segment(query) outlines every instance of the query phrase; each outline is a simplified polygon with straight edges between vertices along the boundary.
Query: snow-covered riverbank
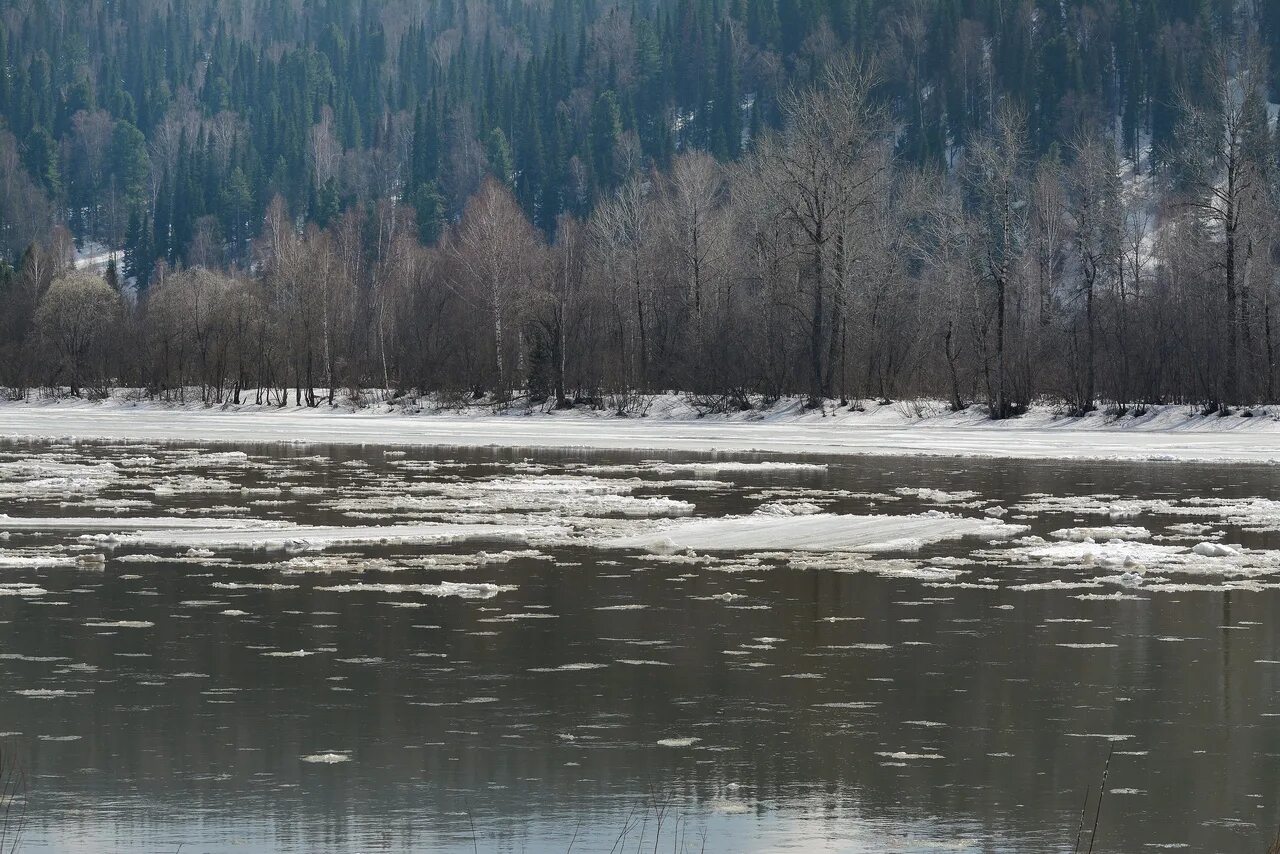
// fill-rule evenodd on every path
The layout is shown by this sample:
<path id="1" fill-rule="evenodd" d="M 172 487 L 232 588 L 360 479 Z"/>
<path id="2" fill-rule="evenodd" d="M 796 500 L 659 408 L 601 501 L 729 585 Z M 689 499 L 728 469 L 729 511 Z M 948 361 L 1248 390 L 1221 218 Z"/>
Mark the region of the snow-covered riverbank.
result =
<path id="1" fill-rule="evenodd" d="M 116 400 L 100 403 L 60 400 L 0 404 L 0 437 L 14 439 L 80 439 L 519 447 L 827 455 L 921 455 L 989 458 L 1199 461 L 1217 463 L 1280 463 L 1280 416 L 1265 410 L 1253 410 L 1253 416 L 1202 416 L 1185 407 L 1158 407 L 1139 417 L 1114 418 L 1101 413 L 1071 419 L 1047 407 L 1010 421 L 991 422 L 978 407 L 954 414 L 937 405 L 906 403 L 870 406 L 864 411 L 805 411 L 797 402 L 784 402 L 766 411 L 701 416 L 680 397 L 657 397 L 645 416 L 624 418 L 586 408 L 557 414 L 515 409 L 498 415 L 490 407 L 461 413 L 431 413 L 390 406 L 328 408 L 266 407 L 211 408 Z"/>

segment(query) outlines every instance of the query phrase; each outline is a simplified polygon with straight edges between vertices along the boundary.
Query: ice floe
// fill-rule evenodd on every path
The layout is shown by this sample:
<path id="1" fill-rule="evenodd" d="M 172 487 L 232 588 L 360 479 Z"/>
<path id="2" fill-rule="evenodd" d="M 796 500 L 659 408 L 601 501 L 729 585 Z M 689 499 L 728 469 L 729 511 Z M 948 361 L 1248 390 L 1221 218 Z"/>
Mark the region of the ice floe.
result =
<path id="1" fill-rule="evenodd" d="M 1027 530 L 1025 526 L 1008 524 L 992 518 L 976 518 L 937 513 L 902 515 L 847 515 L 822 513 L 803 516 L 752 516 L 700 519 L 677 523 L 648 534 L 617 538 L 604 543 L 607 547 L 657 551 L 664 554 L 687 549 L 714 551 L 758 551 L 865 552 L 914 551 L 932 543 L 969 537 L 992 539 L 1011 538 Z"/>
<path id="2" fill-rule="evenodd" d="M 443 581 L 438 583 L 414 584 L 374 583 L 356 583 L 319 587 L 315 590 L 336 593 L 376 592 L 391 594 L 410 593 L 436 597 L 457 597 L 467 599 L 490 599 L 501 593 L 515 590 L 515 586 L 490 583 L 472 583 Z"/>
<path id="3" fill-rule="evenodd" d="M 352 761 L 352 757 L 345 753 L 329 752 L 301 756 L 300 761 L 313 764 L 338 764 Z"/>
<path id="4" fill-rule="evenodd" d="M 1105 541 L 1114 539 L 1123 540 L 1146 540 L 1151 538 L 1151 532 L 1145 528 L 1136 526 L 1112 526 L 1110 527 L 1080 527 L 1055 530 L 1049 534 L 1056 539 L 1069 540 L 1077 542 L 1090 541 Z"/>
<path id="5" fill-rule="evenodd" d="M 0 514 L 0 531 L 68 531 L 81 533 L 81 540 L 106 546 L 159 546 L 180 548 L 223 549 L 230 548 L 305 551 L 348 546 L 375 545 L 433 545 L 485 540 L 500 542 L 551 542 L 567 533 L 565 529 L 553 525 L 535 526 L 513 526 L 428 522 L 400 525 L 372 526 L 321 526 L 269 521 L 215 518 L 151 517 L 123 518 L 71 517 L 16 517 Z"/>

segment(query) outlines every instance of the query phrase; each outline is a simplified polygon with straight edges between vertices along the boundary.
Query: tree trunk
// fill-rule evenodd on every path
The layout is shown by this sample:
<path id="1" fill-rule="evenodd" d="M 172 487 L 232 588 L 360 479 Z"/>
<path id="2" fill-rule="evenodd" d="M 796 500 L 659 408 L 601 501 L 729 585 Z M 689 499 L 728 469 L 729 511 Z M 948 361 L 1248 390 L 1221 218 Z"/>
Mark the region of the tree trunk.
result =
<path id="1" fill-rule="evenodd" d="M 813 299 L 809 338 L 810 362 L 810 387 L 808 404 L 810 408 L 816 408 L 822 404 L 823 394 L 823 334 L 825 323 L 825 297 L 823 241 L 822 227 L 819 222 L 813 240 Z"/>
<path id="2" fill-rule="evenodd" d="M 959 412 L 964 408 L 960 393 L 958 373 L 956 364 L 960 355 L 953 348 L 953 323 L 948 319 L 944 340 L 944 351 L 947 362 L 951 386 L 951 411 Z"/>
<path id="3" fill-rule="evenodd" d="M 1006 363 L 1005 340 L 1007 272 L 1003 267 L 996 274 L 997 302 L 996 357 L 996 373 L 994 385 L 994 409 L 992 416 L 1000 420 L 1008 415 L 1006 399 Z"/>
<path id="4" fill-rule="evenodd" d="M 1086 375 L 1083 399 L 1081 403 L 1081 410 L 1082 414 L 1093 410 L 1094 404 L 1096 381 L 1096 350 L 1095 341 L 1096 337 L 1094 303 L 1095 297 L 1096 264 L 1090 261 L 1086 275 Z"/>
<path id="5" fill-rule="evenodd" d="M 1228 167 L 1227 172 L 1227 183 L 1225 226 L 1225 291 L 1227 318 L 1227 349 L 1223 392 L 1224 404 L 1228 407 L 1237 403 L 1238 391 L 1238 353 L 1236 258 L 1237 229 L 1235 203 L 1235 169 Z"/>

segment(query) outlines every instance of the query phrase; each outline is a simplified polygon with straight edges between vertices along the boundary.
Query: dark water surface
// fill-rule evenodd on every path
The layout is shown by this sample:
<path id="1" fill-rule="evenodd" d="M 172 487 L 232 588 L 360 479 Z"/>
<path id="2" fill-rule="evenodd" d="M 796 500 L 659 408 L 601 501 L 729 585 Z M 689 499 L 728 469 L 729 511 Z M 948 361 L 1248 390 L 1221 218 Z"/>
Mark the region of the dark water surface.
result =
<path id="1" fill-rule="evenodd" d="M 1263 582 L 1258 590 L 1130 591 L 1131 599 L 1078 599 L 1079 589 L 1014 591 L 1013 584 L 1099 575 L 1087 565 L 1050 573 L 973 554 L 1007 545 L 951 540 L 909 557 L 963 557 L 963 574 L 946 584 L 915 576 L 796 568 L 777 558 L 755 565 L 684 563 L 592 545 L 587 512 L 577 522 L 583 538 L 562 544 L 372 545 L 300 556 L 346 555 L 332 572 L 289 572 L 291 553 L 126 545 L 107 550 L 105 567 L 0 568 L 0 583 L 38 585 L 46 595 L 0 597 L 0 744 L 29 774 L 23 851 L 267 852 L 272 851 L 588 852 L 629 851 L 1072 851 L 1087 789 L 1096 797 L 1107 752 L 1113 750 L 1094 852 L 1265 852 L 1280 817 L 1280 592 Z M 485 451 L 243 447 L 252 465 L 200 463 L 175 446 L 0 444 L 3 461 L 111 462 L 123 473 L 89 489 L 73 484 L 59 495 L 39 478 L 0 497 L 0 512 L 16 516 L 215 516 L 368 525 L 486 513 L 456 487 L 504 477 L 644 478 L 629 495 L 690 501 L 699 517 L 746 513 L 777 495 L 843 513 L 948 511 L 922 498 L 885 499 L 897 487 L 968 491 L 1009 509 L 1031 496 L 1280 498 L 1276 469 L 1169 464 L 1033 463 L 891 458 L 839 459 L 824 469 L 685 471 L 630 466 L 652 456 Z M 362 583 L 431 584 L 438 582 L 492 582 L 513 587 L 487 599 L 325 588 Z M 450 483 L 449 507 L 353 512 L 342 500 L 425 488 Z M 77 545 L 80 531 L 14 532 L 0 550 L 30 557 Z M 1069 512 L 1016 513 L 1003 517 L 1043 536 L 1063 526 L 1122 524 Z M 1280 548 L 1280 534 L 1200 518 L 1226 541 L 1260 550 Z M 559 506 L 500 510 L 538 523 L 577 513 Z M 1158 532 L 1189 519 L 1155 513 L 1122 522 Z M 619 530 L 655 522 L 596 512 Z M 468 564 L 477 551 L 523 553 Z"/>

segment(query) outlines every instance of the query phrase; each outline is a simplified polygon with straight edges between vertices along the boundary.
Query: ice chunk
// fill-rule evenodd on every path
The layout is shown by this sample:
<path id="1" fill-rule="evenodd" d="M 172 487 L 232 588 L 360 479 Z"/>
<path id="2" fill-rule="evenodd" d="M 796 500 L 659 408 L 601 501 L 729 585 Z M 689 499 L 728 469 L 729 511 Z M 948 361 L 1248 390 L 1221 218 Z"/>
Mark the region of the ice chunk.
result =
<path id="1" fill-rule="evenodd" d="M 975 518 L 936 513 L 905 515 L 847 515 L 822 513 L 804 516 L 751 516 L 701 519 L 677 523 L 652 534 L 618 538 L 603 542 L 606 547 L 654 550 L 655 544 L 667 551 L 689 549 L 704 551 L 763 551 L 856 552 L 911 551 L 928 544 L 965 537 L 1010 538 L 1027 530 L 1025 526 L 1013 525 L 991 518 Z"/>
<path id="2" fill-rule="evenodd" d="M 1191 549 L 1195 554 L 1208 557 L 1225 557 L 1237 554 L 1236 550 L 1224 544 L 1209 542 L 1200 542 Z"/>
<path id="3" fill-rule="evenodd" d="M 1151 537 L 1150 531 L 1143 527 L 1131 526 L 1111 526 L 1109 527 L 1080 527 L 1055 530 L 1049 535 L 1055 538 L 1079 542 L 1088 541 L 1132 540 L 1145 540 Z"/>

